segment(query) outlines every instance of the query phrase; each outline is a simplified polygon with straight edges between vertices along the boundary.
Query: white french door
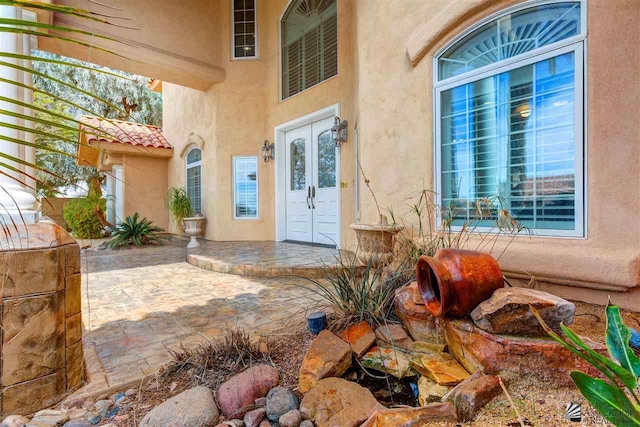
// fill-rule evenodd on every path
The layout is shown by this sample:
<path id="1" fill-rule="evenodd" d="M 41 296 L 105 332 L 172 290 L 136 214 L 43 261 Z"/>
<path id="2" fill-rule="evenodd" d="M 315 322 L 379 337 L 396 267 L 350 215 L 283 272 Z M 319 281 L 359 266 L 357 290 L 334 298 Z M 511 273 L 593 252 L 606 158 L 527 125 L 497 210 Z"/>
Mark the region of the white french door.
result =
<path id="1" fill-rule="evenodd" d="M 330 130 L 333 124 L 333 118 L 327 118 L 286 132 L 286 232 L 287 240 L 333 245 L 337 244 L 339 224 L 337 172 L 337 149 L 333 141 Z"/>

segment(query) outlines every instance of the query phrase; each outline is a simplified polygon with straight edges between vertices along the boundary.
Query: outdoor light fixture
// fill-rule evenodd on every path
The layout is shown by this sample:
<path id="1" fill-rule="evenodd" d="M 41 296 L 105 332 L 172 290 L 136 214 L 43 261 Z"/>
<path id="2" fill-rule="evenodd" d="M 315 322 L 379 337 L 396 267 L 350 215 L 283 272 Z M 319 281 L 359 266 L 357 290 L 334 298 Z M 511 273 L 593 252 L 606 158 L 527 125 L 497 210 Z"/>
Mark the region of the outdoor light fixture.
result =
<path id="1" fill-rule="evenodd" d="M 275 158 L 275 148 L 274 143 L 270 143 L 268 140 L 264 140 L 264 143 L 262 147 L 262 155 L 265 163 L 267 163 Z"/>
<path id="2" fill-rule="evenodd" d="M 339 117 L 335 116 L 334 125 L 331 129 L 333 141 L 338 148 L 342 143 L 347 142 L 348 128 L 348 122 L 345 120 L 341 121 Z"/>

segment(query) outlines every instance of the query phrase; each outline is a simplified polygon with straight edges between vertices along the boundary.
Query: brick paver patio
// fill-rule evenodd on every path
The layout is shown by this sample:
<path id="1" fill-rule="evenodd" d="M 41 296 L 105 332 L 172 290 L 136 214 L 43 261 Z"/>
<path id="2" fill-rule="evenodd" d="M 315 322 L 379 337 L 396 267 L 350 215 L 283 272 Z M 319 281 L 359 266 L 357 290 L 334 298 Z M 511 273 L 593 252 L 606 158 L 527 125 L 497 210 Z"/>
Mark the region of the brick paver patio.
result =
<path id="1" fill-rule="evenodd" d="M 304 280 L 293 278 L 267 279 L 206 271 L 185 262 L 187 253 L 184 244 L 121 250 L 114 252 L 87 252 L 83 257 L 83 312 L 84 334 L 83 339 L 90 383 L 82 392 L 90 393 L 134 383 L 147 375 L 155 373 L 157 369 L 171 359 L 170 351 L 182 345 L 188 346 L 221 336 L 227 327 L 238 327 L 259 334 L 282 328 L 287 322 L 303 320 L 305 311 L 313 304 L 311 293 L 300 286 Z M 307 256 L 313 256 L 313 248 L 301 251 Z M 290 264 L 291 248 L 285 252 Z M 324 256 L 325 248 L 318 248 Z"/>

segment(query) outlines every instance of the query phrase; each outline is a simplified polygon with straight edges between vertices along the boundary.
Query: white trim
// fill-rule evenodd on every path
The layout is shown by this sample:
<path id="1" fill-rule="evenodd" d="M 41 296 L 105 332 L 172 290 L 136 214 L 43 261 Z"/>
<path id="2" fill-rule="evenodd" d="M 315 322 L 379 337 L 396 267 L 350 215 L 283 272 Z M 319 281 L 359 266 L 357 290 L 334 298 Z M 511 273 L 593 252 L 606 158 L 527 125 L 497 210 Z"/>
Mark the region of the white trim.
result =
<path id="1" fill-rule="evenodd" d="M 584 58 L 584 48 L 587 44 L 581 40 L 570 45 L 554 49 L 547 45 L 544 53 L 540 53 L 536 56 L 526 55 L 516 56 L 520 61 L 500 61 L 497 66 L 490 69 L 479 69 L 465 74 L 459 78 L 447 80 L 438 85 L 434 85 L 434 177 L 437 205 L 442 207 L 441 148 L 441 104 L 440 100 L 442 91 L 471 83 L 478 80 L 542 61 L 569 52 L 573 52 L 575 56 L 575 84 L 574 88 L 575 104 L 574 130 L 575 134 L 574 158 L 575 178 L 575 230 L 533 230 L 535 237 L 556 237 L 586 239 L 586 199 L 587 183 L 585 179 L 586 169 L 586 158 L 584 154 L 586 145 L 585 130 L 586 126 L 585 111 L 585 89 L 584 78 L 587 67 Z M 478 226 L 477 231 L 487 232 L 492 230 Z M 438 224 L 442 222 L 441 214 L 439 211 L 437 220 Z M 452 229 L 458 230 L 459 226 Z M 437 63 L 437 57 L 433 61 Z"/>
<path id="2" fill-rule="evenodd" d="M 230 53 L 231 61 L 246 61 L 255 60 L 259 59 L 259 52 L 258 29 L 258 0 L 254 0 L 254 27 L 255 49 L 255 56 L 251 57 L 235 57 L 235 17 L 234 0 L 230 0 L 230 19 L 231 23 L 230 25 L 231 29 L 230 48 Z"/>
<path id="3" fill-rule="evenodd" d="M 232 156 L 232 210 L 233 220 L 248 221 L 255 221 L 260 219 L 260 215 L 259 180 L 259 161 L 258 156 L 246 155 L 240 155 L 236 156 Z M 256 163 L 256 217 L 240 217 L 236 216 L 236 162 L 235 164 L 236 159 L 255 159 Z"/>
<path id="4" fill-rule="evenodd" d="M 488 72 L 499 67 L 514 63 L 518 63 L 524 59 L 534 57 L 544 52 L 585 40 L 587 35 L 586 26 L 587 28 L 586 0 L 530 0 L 503 9 L 480 20 L 459 34 L 442 47 L 436 51 L 433 57 L 433 75 L 434 87 L 438 87 L 478 73 Z M 501 61 L 442 80 L 439 80 L 439 59 L 448 49 L 479 28 L 493 21 L 517 11 L 524 10 L 537 6 L 557 3 L 575 3 L 580 4 L 581 21 L 580 26 L 580 34 L 524 53 Z"/>
<path id="5" fill-rule="evenodd" d="M 203 179 L 203 173 L 202 160 L 203 150 L 199 147 L 194 145 L 193 147 L 186 152 L 184 157 L 185 167 L 185 192 L 187 193 L 187 197 L 189 197 L 188 190 L 188 170 L 195 167 L 200 167 L 200 184 L 199 182 L 200 190 L 200 207 L 201 211 L 197 214 L 204 215 L 205 206 L 204 202 Z M 188 161 L 188 155 L 195 150 L 200 150 L 200 160 L 196 162 L 189 164 Z"/>
<path id="6" fill-rule="evenodd" d="M 298 128 L 326 118 L 340 116 L 340 104 L 335 104 L 330 106 L 276 126 L 274 130 L 275 156 L 275 166 L 274 170 L 275 178 L 275 241 L 282 241 L 286 240 L 286 193 L 285 189 L 286 183 L 286 132 L 290 130 Z M 338 188 L 337 208 L 338 212 L 337 242 L 337 247 L 341 248 L 342 220 L 341 215 L 342 211 L 341 204 L 341 189 L 340 185 L 341 177 L 341 168 L 340 155 L 341 151 L 338 147 L 336 151 L 336 180 Z"/>

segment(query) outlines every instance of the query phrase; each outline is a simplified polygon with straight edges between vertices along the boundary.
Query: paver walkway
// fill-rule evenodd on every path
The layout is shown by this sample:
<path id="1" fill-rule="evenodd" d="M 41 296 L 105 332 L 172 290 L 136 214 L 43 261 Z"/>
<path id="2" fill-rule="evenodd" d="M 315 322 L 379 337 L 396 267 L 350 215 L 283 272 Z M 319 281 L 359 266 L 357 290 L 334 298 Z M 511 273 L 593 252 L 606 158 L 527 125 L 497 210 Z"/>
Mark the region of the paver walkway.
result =
<path id="1" fill-rule="evenodd" d="M 227 327 L 237 327 L 260 334 L 285 326 L 286 322 L 303 320 L 304 313 L 313 303 L 312 294 L 301 286 L 302 279 L 263 279 L 207 271 L 186 263 L 186 241 L 180 244 L 120 250 L 115 252 L 87 252 L 83 257 L 83 297 L 84 349 L 91 381 L 89 393 L 101 388 L 114 388 L 140 380 L 143 376 L 151 374 L 171 359 L 170 350 L 220 337 Z"/>

